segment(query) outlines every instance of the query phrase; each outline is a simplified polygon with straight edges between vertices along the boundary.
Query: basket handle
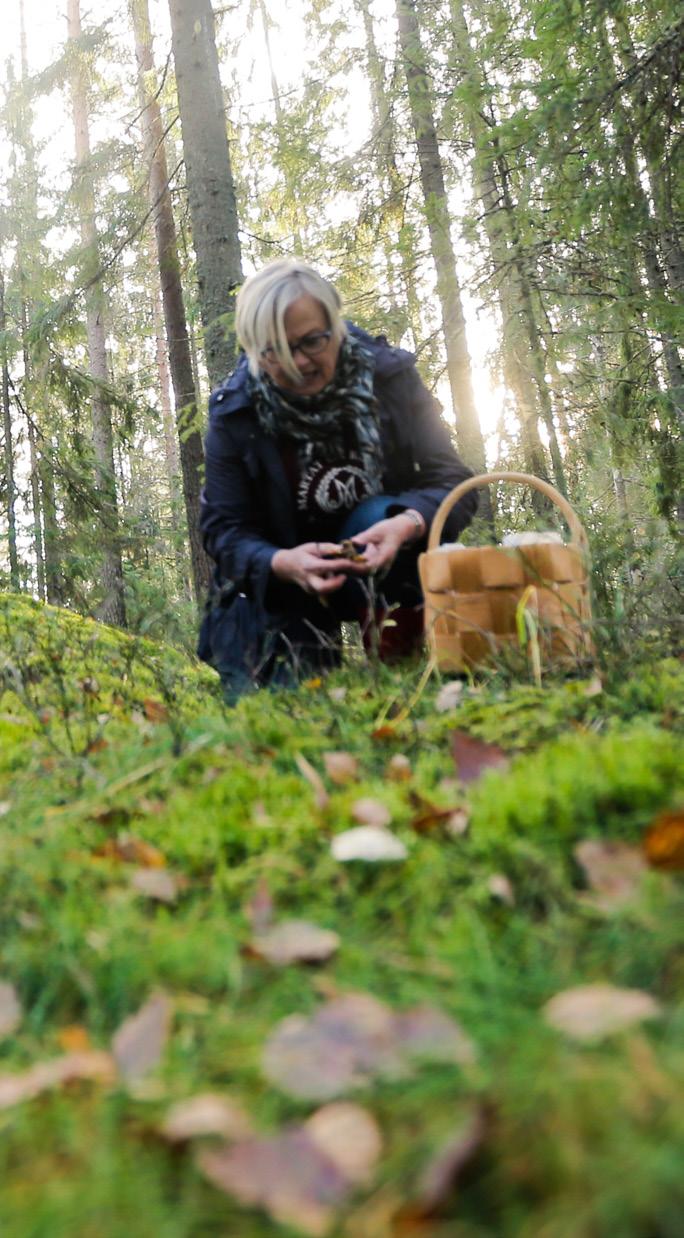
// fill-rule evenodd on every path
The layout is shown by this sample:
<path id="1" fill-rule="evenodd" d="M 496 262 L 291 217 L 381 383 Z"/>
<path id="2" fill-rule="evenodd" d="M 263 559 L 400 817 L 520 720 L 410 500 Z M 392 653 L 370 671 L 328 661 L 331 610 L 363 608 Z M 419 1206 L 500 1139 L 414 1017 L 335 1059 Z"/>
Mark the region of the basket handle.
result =
<path id="1" fill-rule="evenodd" d="M 427 547 L 428 551 L 433 550 L 439 545 L 445 522 L 454 505 L 471 490 L 494 482 L 505 481 L 530 486 L 541 492 L 558 507 L 570 529 L 572 543 L 577 545 L 586 553 L 588 549 L 588 539 L 584 528 L 570 503 L 549 483 L 531 474 L 504 471 L 473 476 L 455 487 L 445 498 L 440 505 L 431 526 Z"/>

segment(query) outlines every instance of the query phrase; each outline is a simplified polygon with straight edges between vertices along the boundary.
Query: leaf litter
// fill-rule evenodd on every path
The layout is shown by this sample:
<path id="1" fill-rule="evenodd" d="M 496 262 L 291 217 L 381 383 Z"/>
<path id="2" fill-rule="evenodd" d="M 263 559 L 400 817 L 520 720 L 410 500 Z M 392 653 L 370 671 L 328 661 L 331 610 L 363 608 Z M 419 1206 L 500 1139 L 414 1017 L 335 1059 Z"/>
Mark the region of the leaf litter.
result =
<path id="1" fill-rule="evenodd" d="M 647 867 L 644 856 L 638 848 L 619 841 L 605 841 L 587 838 L 576 845 L 573 853 L 585 876 L 591 892 L 582 896 L 582 901 L 604 912 L 610 912 L 632 902 L 640 892 Z"/>
<path id="2" fill-rule="evenodd" d="M 461 783 L 468 784 L 478 780 L 484 773 L 494 770 L 504 771 L 511 762 L 507 753 L 497 745 L 483 741 L 460 730 L 455 730 L 451 732 L 452 753 Z"/>
<path id="3" fill-rule="evenodd" d="M 285 966 L 297 962 L 314 963 L 327 961 L 338 950 L 340 943 L 339 935 L 335 932 L 318 926 L 307 921 L 294 919 L 281 921 L 256 934 L 249 944 L 250 952 L 277 966 Z"/>
<path id="4" fill-rule="evenodd" d="M 475 1046 L 457 1022 L 441 1011 L 425 1006 L 398 1013 L 370 994 L 353 992 L 334 997 L 311 1016 L 290 1015 L 275 1026 L 264 1047 L 262 1066 L 266 1077 L 288 1095 L 308 1100 L 330 1100 L 377 1077 L 400 1078 L 410 1074 L 414 1063 L 419 1060 L 468 1065 L 475 1059 Z"/>
<path id="5" fill-rule="evenodd" d="M 156 1067 L 161 1060 L 171 1029 L 173 1010 L 171 999 L 163 992 L 153 993 L 136 1013 L 124 1020 L 112 1039 L 112 1051 L 118 1070 L 126 1083 L 135 1083 Z"/>

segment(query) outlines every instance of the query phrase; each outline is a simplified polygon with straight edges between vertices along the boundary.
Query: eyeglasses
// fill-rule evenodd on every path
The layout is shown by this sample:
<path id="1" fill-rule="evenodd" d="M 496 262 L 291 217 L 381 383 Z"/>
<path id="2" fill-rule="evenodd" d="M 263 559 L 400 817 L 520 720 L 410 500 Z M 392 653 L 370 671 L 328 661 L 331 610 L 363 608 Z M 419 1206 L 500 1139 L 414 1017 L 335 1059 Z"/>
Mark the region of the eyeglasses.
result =
<path id="1" fill-rule="evenodd" d="M 298 350 L 307 357 L 312 358 L 322 353 L 333 335 L 331 330 L 309 333 L 297 341 L 289 344 L 290 351 L 293 357 Z M 262 359 L 270 363 L 279 361 L 278 353 L 271 345 L 261 351 L 260 355 Z"/>

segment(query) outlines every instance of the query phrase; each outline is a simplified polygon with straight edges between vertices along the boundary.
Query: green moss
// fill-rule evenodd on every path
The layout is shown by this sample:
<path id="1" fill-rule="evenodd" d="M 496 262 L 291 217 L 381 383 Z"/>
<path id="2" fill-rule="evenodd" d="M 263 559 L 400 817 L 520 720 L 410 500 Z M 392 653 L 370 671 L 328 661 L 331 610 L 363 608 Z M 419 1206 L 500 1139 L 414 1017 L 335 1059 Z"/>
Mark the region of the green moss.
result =
<path id="1" fill-rule="evenodd" d="M 373 740 L 371 734 L 392 697 L 407 699 L 419 676 L 383 671 L 371 680 L 360 666 L 290 694 L 258 693 L 225 712 L 213 676 L 177 651 L 153 646 L 59 611 L 12 599 L 0 605 L 5 634 L 0 730 L 0 978 L 16 983 L 26 1012 L 18 1032 L 0 1041 L 1 1070 L 14 1070 L 60 1052 L 60 1031 L 78 1023 L 103 1047 L 123 1019 L 159 985 L 174 995 L 177 1009 L 174 1031 L 155 1085 L 138 1096 L 79 1087 L 0 1113 L 0 1228 L 12 1238 L 145 1235 L 185 1238 L 224 1232 L 259 1238 L 287 1232 L 222 1196 L 199 1177 L 190 1153 L 169 1150 L 153 1133 L 168 1103 L 197 1091 L 227 1090 L 241 1100 L 264 1131 L 311 1111 L 266 1085 L 260 1069 L 261 1046 L 279 1017 L 314 1008 L 330 988 L 368 990 L 398 1008 L 426 1002 L 458 1016 L 478 1046 L 478 1063 L 472 1071 L 425 1066 L 403 1081 L 372 1086 L 359 1096 L 379 1118 L 387 1142 L 379 1186 L 409 1193 L 424 1165 L 472 1102 L 485 1098 L 495 1116 L 485 1150 L 435 1234 L 515 1237 L 541 1234 L 676 1238 L 681 1215 L 682 1075 L 684 897 L 680 880 L 651 873 L 637 901 L 604 916 L 584 902 L 572 846 L 587 835 L 637 841 L 653 816 L 682 797 L 681 727 L 684 675 L 676 663 L 661 663 L 589 696 L 584 682 L 465 689 L 462 704 L 448 716 L 435 713 L 432 683 L 393 739 Z M 593 979 L 646 989 L 663 1003 L 663 1020 L 594 1048 L 573 1048 L 545 1026 L 539 1010 L 555 992 Z M 342 949 L 322 971 L 272 968 L 244 952 L 251 933 L 244 905 L 264 878 L 281 915 L 298 915 L 339 931 Z M 455 777 L 448 732 L 456 726 L 511 750 L 512 765 L 467 788 L 472 824 L 464 837 L 414 834 L 412 790 L 442 805 L 466 800 L 466 791 L 441 782 Z M 339 865 L 330 856 L 329 837 L 352 824 L 353 801 L 363 794 L 383 800 L 410 854 L 404 864 Z M 170 869 L 187 881 L 174 907 L 154 904 L 131 889 L 130 867 L 98 853 L 123 831 L 160 847 Z M 300 752 L 321 772 L 324 751 L 352 751 L 360 761 L 358 785 L 334 788 L 323 811 L 295 762 Z M 385 766 L 396 750 L 409 756 L 413 782 L 388 782 Z M 507 873 L 516 895 L 513 907 L 493 899 L 488 883 L 493 872 Z M 149 698 L 165 706 L 155 722 L 144 715 Z M 87 745 L 103 713 L 102 744 Z M 343 702 L 330 697 L 332 686 L 347 688 Z"/>

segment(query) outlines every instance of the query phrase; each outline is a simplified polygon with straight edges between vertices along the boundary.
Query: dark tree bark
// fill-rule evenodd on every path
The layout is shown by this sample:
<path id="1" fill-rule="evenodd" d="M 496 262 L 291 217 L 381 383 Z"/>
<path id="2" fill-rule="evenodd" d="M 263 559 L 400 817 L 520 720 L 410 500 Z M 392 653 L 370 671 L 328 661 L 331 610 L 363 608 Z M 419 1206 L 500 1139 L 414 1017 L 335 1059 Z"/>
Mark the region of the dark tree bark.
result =
<path id="1" fill-rule="evenodd" d="M 210 0 L 169 0 L 173 46 L 193 240 L 196 257 L 200 308 L 203 322 L 206 363 L 211 385 L 217 385 L 233 368 L 236 354 L 233 318 L 235 291 L 243 280 L 236 204 L 215 38 L 214 18 Z"/>
<path id="2" fill-rule="evenodd" d="M 199 531 L 199 510 L 203 453 L 197 413 L 196 397 L 181 279 L 177 237 L 170 191 L 162 118 L 157 99 L 148 4 L 146 0 L 129 0 L 134 31 L 145 151 L 149 167 L 149 193 L 153 214 L 166 334 L 173 391 L 195 597 L 198 601 L 207 588 L 210 575 L 209 561 L 202 547 Z"/>

